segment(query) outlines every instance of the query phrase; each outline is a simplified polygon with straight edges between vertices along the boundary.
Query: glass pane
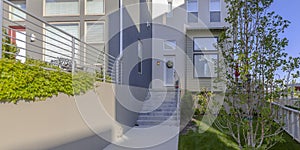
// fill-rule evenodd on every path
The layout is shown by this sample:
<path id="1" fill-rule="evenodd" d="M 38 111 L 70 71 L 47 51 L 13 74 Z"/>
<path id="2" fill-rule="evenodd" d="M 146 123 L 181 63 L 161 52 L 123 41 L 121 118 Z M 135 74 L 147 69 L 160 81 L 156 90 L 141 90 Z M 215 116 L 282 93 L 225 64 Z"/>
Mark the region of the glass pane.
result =
<path id="1" fill-rule="evenodd" d="M 218 62 L 218 58 L 217 54 L 210 54 L 205 55 L 194 55 L 194 77 L 215 77 L 217 76 L 217 72 L 216 74 L 215 69 L 217 66 Z"/>
<path id="2" fill-rule="evenodd" d="M 166 40 L 168 41 L 164 41 L 164 49 L 167 50 L 175 50 L 176 48 L 176 41 L 174 40 Z"/>
<path id="3" fill-rule="evenodd" d="M 104 40 L 104 23 L 87 23 L 86 26 L 87 24 L 86 35 L 86 42 L 89 43 L 102 43 Z"/>
<path id="4" fill-rule="evenodd" d="M 49 26 L 46 26 L 45 34 L 47 35 L 46 39 L 45 48 L 45 61 L 51 62 L 49 61 L 54 60 L 56 60 L 58 56 L 59 57 L 70 59 L 71 59 L 72 53 L 72 38 L 69 36 L 61 33 L 55 29 Z M 68 33 L 78 38 L 79 36 L 79 28 L 78 24 L 52 24 L 56 27 L 63 30 Z M 75 53 L 78 54 L 78 50 L 76 50 Z M 74 56 L 77 58 L 80 56 L 76 55 Z"/>
<path id="5" fill-rule="evenodd" d="M 221 8 L 220 0 L 210 0 L 210 11 L 222 11 L 220 10 Z"/>
<path id="6" fill-rule="evenodd" d="M 77 0 L 46 0 L 45 9 L 45 13 L 47 16 L 54 15 L 79 15 L 79 1 Z"/>
<path id="7" fill-rule="evenodd" d="M 220 12 L 221 11 L 213 11 L 215 12 L 210 12 L 210 22 L 220 22 L 221 21 Z"/>
<path id="8" fill-rule="evenodd" d="M 193 23 L 197 23 L 198 21 L 198 12 L 189 12 L 188 15 L 188 22 Z"/>
<path id="9" fill-rule="evenodd" d="M 217 38 L 195 38 L 194 41 L 194 51 L 209 50 L 216 50 Z"/>
<path id="10" fill-rule="evenodd" d="M 106 13 L 104 11 L 104 0 L 86 0 L 86 14 L 91 14 L 89 15 L 98 14 L 102 14 Z"/>
<path id="11" fill-rule="evenodd" d="M 187 0 L 187 12 L 198 12 L 198 0 Z"/>
<path id="12" fill-rule="evenodd" d="M 142 58 L 142 52 L 143 46 L 141 41 L 139 39 L 138 44 L 138 56 L 141 60 Z"/>
<path id="13" fill-rule="evenodd" d="M 11 10 L 13 14 L 11 14 L 11 20 L 18 21 L 25 20 L 22 18 L 26 18 L 26 14 L 23 12 L 13 7 L 11 7 Z M 13 2 L 16 6 L 16 7 L 20 8 L 24 10 L 26 10 L 26 1 L 12 1 L 12 4 Z"/>

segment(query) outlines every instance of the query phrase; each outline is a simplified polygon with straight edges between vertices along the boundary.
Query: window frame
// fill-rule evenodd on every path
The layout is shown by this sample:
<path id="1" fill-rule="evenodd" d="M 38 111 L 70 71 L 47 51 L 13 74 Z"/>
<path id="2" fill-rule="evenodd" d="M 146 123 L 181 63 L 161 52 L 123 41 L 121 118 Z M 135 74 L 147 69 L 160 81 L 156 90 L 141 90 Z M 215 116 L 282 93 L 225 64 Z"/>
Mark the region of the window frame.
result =
<path id="1" fill-rule="evenodd" d="M 18 18 L 20 17 L 15 16 L 15 18 L 14 20 L 13 17 L 14 15 L 10 13 L 9 14 L 9 20 L 13 21 L 22 22 L 20 21 L 25 21 L 25 20 L 27 16 L 25 13 L 25 19 L 20 18 L 20 19 L 15 19 Z M 25 2 L 25 8 L 26 6 L 25 10 L 25 12 L 27 8 L 27 4 L 26 0 L 14 0 L 9 2 L 12 2 L 10 3 L 17 4 L 14 2 Z M 13 12 L 14 14 L 13 10 L 15 8 L 10 5 L 9 6 L 9 12 Z"/>
<path id="2" fill-rule="evenodd" d="M 221 16 L 221 11 L 222 5 L 221 0 L 217 0 L 219 1 L 219 10 L 211 10 L 212 0 L 209 0 L 209 16 L 210 22 L 217 22 L 215 23 L 221 22 L 222 17 Z M 219 12 L 220 14 L 219 18 L 220 16 L 220 20 L 218 21 L 212 21 L 211 17 L 211 13 L 214 12 Z"/>
<path id="3" fill-rule="evenodd" d="M 105 42 L 105 21 L 85 21 L 84 24 L 84 41 L 89 44 L 89 43 L 92 44 L 104 44 Z M 103 35 L 103 41 L 97 42 L 88 42 L 87 39 L 88 23 L 102 23 L 103 25 L 103 32 L 104 30 Z"/>
<path id="4" fill-rule="evenodd" d="M 212 36 L 210 37 L 193 37 L 193 49 L 192 53 L 193 61 L 193 78 L 196 79 L 213 79 L 219 77 L 219 73 L 215 73 L 214 72 L 215 76 L 205 77 L 200 77 L 198 76 L 197 78 L 196 74 L 195 59 L 196 54 L 197 55 L 204 55 L 202 56 L 209 55 L 216 55 L 217 57 L 217 66 L 214 67 L 219 67 L 219 62 L 220 58 L 217 48 L 216 48 L 213 50 L 199 50 L 195 51 L 194 49 L 195 47 L 194 43 L 195 45 L 195 39 L 200 38 L 216 38 L 218 42 L 219 38 L 218 36 Z"/>
<path id="5" fill-rule="evenodd" d="M 188 5 L 189 7 L 188 2 L 191 0 L 186 0 L 186 11 L 189 12 L 199 12 L 199 0 L 195 0 L 193 1 L 197 1 L 197 11 L 191 11 L 187 8 L 189 8 Z"/>
<path id="6" fill-rule="evenodd" d="M 106 5 L 106 0 L 102 0 L 103 2 L 103 13 L 89 14 L 87 12 L 87 0 L 84 0 L 84 6 L 85 4 L 84 10 L 84 14 L 88 16 L 104 15 L 106 14 L 106 10 L 105 3 Z"/>
<path id="7" fill-rule="evenodd" d="M 213 38 L 217 39 L 217 43 L 219 39 L 219 37 L 215 36 L 211 37 L 194 37 L 193 40 L 193 50 L 194 54 L 196 52 L 217 52 L 217 49 L 208 50 L 204 50 L 198 49 L 200 50 L 195 50 L 195 39 L 208 38 Z"/>
<path id="8" fill-rule="evenodd" d="M 80 8 L 81 10 L 81 5 L 80 0 L 78 0 L 78 14 L 62 14 L 48 15 L 46 13 L 46 0 L 43 0 L 43 16 L 45 17 L 49 17 L 64 16 L 68 16 L 66 17 L 71 16 L 80 16 L 81 12 L 81 11 Z"/>
<path id="9" fill-rule="evenodd" d="M 191 0 L 186 0 L 186 15 L 187 13 L 186 18 L 186 22 L 189 23 L 198 23 L 199 21 L 199 0 L 194 0 L 197 1 L 197 11 L 191 11 L 187 8 L 189 8 L 188 5 L 189 7 L 188 2 Z M 193 13 L 198 13 L 196 14 L 198 15 L 193 17 L 197 17 L 197 21 L 195 22 L 189 21 L 189 15 L 191 14 L 195 14 Z"/>
<path id="10" fill-rule="evenodd" d="M 49 22 L 47 23 L 53 26 L 54 26 L 58 24 L 77 24 L 78 26 L 78 37 L 80 37 L 80 22 Z M 43 42 L 43 48 L 42 52 L 43 50 L 43 55 L 42 60 L 45 61 L 46 61 L 46 57 L 50 57 L 45 55 L 46 51 L 45 52 L 46 48 L 46 44 L 47 43 Z M 43 26 L 43 35 L 46 35 L 47 29 L 46 31 L 47 24 L 44 23 Z M 46 37 L 47 38 L 49 37 L 43 36 L 43 41 L 46 41 Z M 69 32 L 68 34 L 70 34 Z"/>

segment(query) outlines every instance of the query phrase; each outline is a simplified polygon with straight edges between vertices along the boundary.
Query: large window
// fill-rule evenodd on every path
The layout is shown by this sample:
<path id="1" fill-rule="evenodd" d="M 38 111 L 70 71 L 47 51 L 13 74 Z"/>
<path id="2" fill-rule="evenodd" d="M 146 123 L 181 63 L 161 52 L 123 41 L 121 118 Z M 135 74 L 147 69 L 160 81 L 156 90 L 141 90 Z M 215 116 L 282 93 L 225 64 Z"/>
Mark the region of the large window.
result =
<path id="1" fill-rule="evenodd" d="M 218 55 L 216 54 L 194 54 L 194 77 L 200 78 L 203 77 L 217 77 L 217 73 L 215 73 L 215 67 L 217 66 L 218 60 Z"/>
<path id="2" fill-rule="evenodd" d="M 10 19 L 14 21 L 21 21 L 25 20 L 22 18 L 26 18 L 26 14 L 16 8 L 15 8 L 11 6 L 10 5 L 10 10 L 12 13 L 10 15 Z M 26 10 L 26 1 L 24 0 L 12 0 L 14 1 L 10 1 L 15 4 L 15 6 L 24 10 Z"/>
<path id="3" fill-rule="evenodd" d="M 218 55 L 216 47 L 217 40 L 218 39 L 213 37 L 211 38 L 194 38 L 194 48 L 193 52 L 194 58 L 194 77 L 197 78 L 208 78 L 217 77 L 217 72 L 216 74 L 215 69 L 218 65 Z"/>
<path id="4" fill-rule="evenodd" d="M 198 22 L 198 6 L 199 8 L 198 4 L 198 0 L 187 0 L 186 4 L 187 6 L 187 15 L 188 19 L 187 17 L 188 22 L 196 22 L 194 23 Z"/>
<path id="5" fill-rule="evenodd" d="M 45 7 L 44 12 L 46 17 L 47 16 L 59 16 L 66 15 L 64 16 L 78 15 L 80 14 L 79 7 L 79 0 L 44 0 L 45 4 L 44 3 Z"/>
<path id="6" fill-rule="evenodd" d="M 210 22 L 220 22 L 221 20 L 221 7 L 220 0 L 210 0 L 210 7 L 209 5 L 210 11 Z"/>
<path id="7" fill-rule="evenodd" d="M 85 13 L 88 15 L 97 15 L 101 14 L 100 15 L 105 13 L 104 0 L 86 0 L 86 4 Z"/>
<path id="8" fill-rule="evenodd" d="M 217 38 L 206 38 L 202 37 L 204 38 L 194 38 L 194 51 L 212 51 L 216 50 Z"/>
<path id="9" fill-rule="evenodd" d="M 59 57 L 70 59 L 72 58 L 72 38 L 69 36 L 64 34 L 50 26 L 46 26 L 45 35 L 46 35 L 45 40 L 45 51 L 44 49 L 45 57 L 45 61 L 51 62 L 49 61 L 53 60 L 56 60 L 58 56 Z M 51 24 L 54 26 L 68 33 L 77 38 L 79 38 L 79 24 L 77 23 L 61 23 L 57 24 Z M 78 54 L 78 51 L 76 49 L 75 53 Z M 74 56 L 78 57 L 78 55 Z"/>
<path id="10" fill-rule="evenodd" d="M 104 23 L 102 22 L 86 22 L 85 39 L 86 37 L 85 41 L 88 43 L 103 43 L 104 41 Z"/>

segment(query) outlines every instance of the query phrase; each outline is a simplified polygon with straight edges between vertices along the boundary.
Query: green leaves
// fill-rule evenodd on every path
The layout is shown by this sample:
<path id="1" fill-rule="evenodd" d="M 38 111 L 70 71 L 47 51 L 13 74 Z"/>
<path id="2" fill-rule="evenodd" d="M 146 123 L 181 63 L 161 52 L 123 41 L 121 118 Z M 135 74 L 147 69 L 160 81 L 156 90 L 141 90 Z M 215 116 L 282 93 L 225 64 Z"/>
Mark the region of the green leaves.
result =
<path id="1" fill-rule="evenodd" d="M 68 95 L 80 94 L 85 92 L 93 87 L 94 80 L 92 74 L 81 72 L 75 73 L 72 78 L 72 73 L 64 72 L 58 68 L 47 63 L 35 60 L 28 59 L 25 64 L 15 60 L 1 59 L 0 62 L 0 102 L 5 103 L 16 103 L 21 100 L 29 101 L 44 100 L 48 97 L 51 97 L 59 94 L 60 93 L 64 93 Z M 73 89 L 73 84 L 74 86 L 74 92 Z"/>

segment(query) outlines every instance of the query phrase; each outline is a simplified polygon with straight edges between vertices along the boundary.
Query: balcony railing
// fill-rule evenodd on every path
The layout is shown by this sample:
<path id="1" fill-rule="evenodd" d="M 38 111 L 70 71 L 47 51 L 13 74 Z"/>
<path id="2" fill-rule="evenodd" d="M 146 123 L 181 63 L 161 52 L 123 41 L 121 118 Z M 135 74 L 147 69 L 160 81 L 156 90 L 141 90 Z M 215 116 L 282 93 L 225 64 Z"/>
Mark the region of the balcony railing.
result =
<path id="1" fill-rule="evenodd" d="M 4 48 L 0 48 L 0 57 L 1 59 L 3 54 L 13 55 L 15 59 L 24 62 L 30 59 L 45 62 L 51 65 L 57 66 L 68 72 L 75 72 L 79 71 L 94 72 L 96 73 L 96 79 L 105 82 L 109 80 L 108 82 L 115 82 L 120 80 L 116 78 L 121 78 L 119 71 L 119 67 L 115 57 L 107 53 L 105 47 L 102 49 L 97 48 L 85 42 L 79 38 L 73 35 L 75 33 L 68 33 L 60 28 L 59 28 L 20 8 L 16 6 L 11 2 L 7 0 L 0 1 L 0 24 L 2 28 L 0 35 L 2 35 L 2 42 L 0 47 L 7 46 L 16 48 L 19 52 L 12 52 Z M 18 18 L 18 20 L 13 19 L 11 18 Z"/>
<path id="2" fill-rule="evenodd" d="M 273 112 L 275 112 L 275 121 L 284 123 L 283 129 L 291 136 L 296 140 L 299 142 L 300 142 L 300 111 L 289 108 L 274 102 L 273 101 L 272 106 Z"/>

